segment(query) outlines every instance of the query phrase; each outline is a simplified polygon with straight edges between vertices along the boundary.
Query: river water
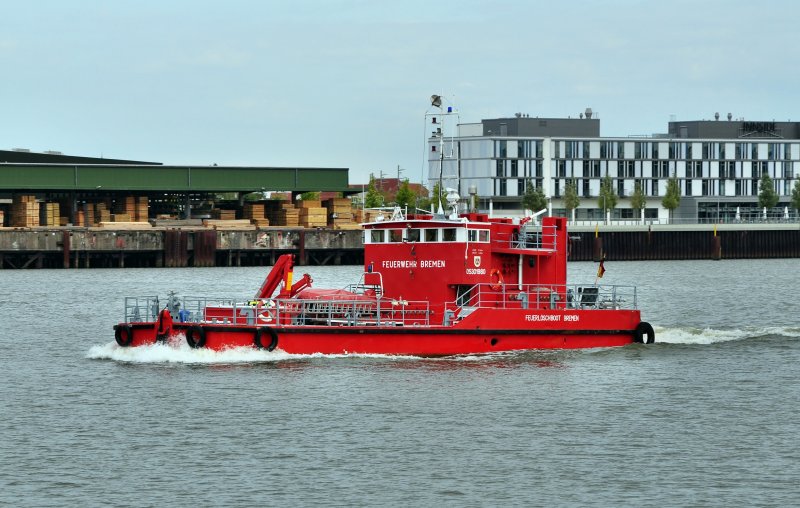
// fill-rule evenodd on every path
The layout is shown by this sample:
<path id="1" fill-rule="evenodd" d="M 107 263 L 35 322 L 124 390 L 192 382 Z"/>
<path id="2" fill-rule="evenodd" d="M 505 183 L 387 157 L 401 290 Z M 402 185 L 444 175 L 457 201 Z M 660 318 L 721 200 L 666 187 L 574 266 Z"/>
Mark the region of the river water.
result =
<path id="1" fill-rule="evenodd" d="M 167 294 L 249 297 L 257 291 L 267 268 L 60 270 L 0 271 L 0 505 L 19 506 L 365 506 L 791 506 L 800 502 L 800 320 L 798 259 L 606 263 L 605 284 L 637 284 L 643 318 L 655 325 L 657 344 L 579 351 L 540 351 L 439 359 L 374 356 L 300 356 L 244 350 L 215 353 L 165 345 L 123 350 L 114 344 L 112 325 L 121 319 L 123 296 Z M 359 267 L 307 267 L 318 287 L 342 287 L 358 278 Z M 597 265 L 592 263 L 570 263 L 570 283 L 593 282 Z"/>

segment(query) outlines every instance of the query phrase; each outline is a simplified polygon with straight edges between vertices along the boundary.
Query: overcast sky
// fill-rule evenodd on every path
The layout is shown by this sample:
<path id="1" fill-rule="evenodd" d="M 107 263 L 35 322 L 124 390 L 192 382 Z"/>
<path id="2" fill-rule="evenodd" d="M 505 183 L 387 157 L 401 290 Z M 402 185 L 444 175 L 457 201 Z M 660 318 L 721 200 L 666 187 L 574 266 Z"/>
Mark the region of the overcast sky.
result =
<path id="1" fill-rule="evenodd" d="M 679 120 L 712 119 L 715 112 L 749 120 L 800 120 L 799 2 L 795 0 L 526 1 L 336 0 L 325 1 L 85 0 L 0 0 L 0 149 L 58 150 L 67 154 L 197 165 L 204 164 L 351 168 L 350 183 L 366 182 L 371 171 L 396 176 L 398 164 L 412 181 L 421 181 L 424 162 L 425 115 L 431 94 L 441 94 L 459 110 L 462 123 L 509 116 L 517 112 L 544 117 L 575 117 L 589 106 L 600 115 L 602 136 L 625 136 L 665 132 L 672 114 Z"/>

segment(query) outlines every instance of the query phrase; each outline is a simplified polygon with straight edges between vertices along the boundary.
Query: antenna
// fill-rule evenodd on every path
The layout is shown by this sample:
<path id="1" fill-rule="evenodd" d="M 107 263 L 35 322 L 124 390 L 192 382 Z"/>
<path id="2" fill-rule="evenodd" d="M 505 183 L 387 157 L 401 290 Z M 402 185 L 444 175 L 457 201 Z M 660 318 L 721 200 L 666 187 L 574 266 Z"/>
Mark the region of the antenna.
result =
<path id="1" fill-rule="evenodd" d="M 445 124 L 450 117 L 455 115 L 458 123 L 458 114 L 451 105 L 444 107 L 445 98 L 437 94 L 433 94 L 430 98 L 431 107 L 439 109 L 437 113 L 426 112 L 426 130 L 428 129 L 427 122 L 427 118 L 431 117 L 430 123 L 436 128 L 431 136 L 434 140 L 438 138 L 439 161 L 438 194 L 433 201 L 438 204 L 437 215 L 444 215 L 444 181 L 443 169 L 445 157 L 450 158 L 455 157 L 455 143 L 453 134 L 449 135 L 451 144 L 449 156 L 445 154 Z M 431 150 L 435 152 L 438 148 L 434 145 Z M 432 159 L 428 159 L 429 165 Z"/>

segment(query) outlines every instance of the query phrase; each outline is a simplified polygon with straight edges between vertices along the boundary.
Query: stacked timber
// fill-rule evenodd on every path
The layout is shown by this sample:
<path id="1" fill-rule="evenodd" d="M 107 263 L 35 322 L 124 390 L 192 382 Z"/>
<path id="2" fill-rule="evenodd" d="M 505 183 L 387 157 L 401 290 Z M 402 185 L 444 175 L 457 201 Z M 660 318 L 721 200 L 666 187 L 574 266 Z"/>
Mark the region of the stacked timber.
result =
<path id="1" fill-rule="evenodd" d="M 252 224 L 258 228 L 267 227 L 270 225 L 270 220 L 266 218 L 265 211 L 265 206 L 264 202 L 249 202 L 244 204 L 243 213 L 243 217 L 249 220 L 251 224 Z"/>
<path id="2" fill-rule="evenodd" d="M 211 210 L 211 214 L 213 219 L 218 220 L 222 220 L 227 221 L 232 220 L 236 220 L 236 211 L 228 209 L 218 209 L 216 208 Z"/>
<path id="3" fill-rule="evenodd" d="M 271 225 L 279 225 L 281 205 L 286 201 L 280 200 L 269 200 L 264 202 L 265 212 L 265 217 L 269 220 Z"/>
<path id="4" fill-rule="evenodd" d="M 261 219 L 265 218 L 265 207 L 263 202 L 248 202 L 244 204 L 243 213 L 243 218 L 248 219 Z"/>
<path id="5" fill-rule="evenodd" d="M 3 227 L 5 224 L 5 215 L 3 210 L 0 210 L 0 227 Z"/>
<path id="6" fill-rule="evenodd" d="M 96 225 L 96 227 L 107 229 L 124 230 L 134 230 L 151 229 L 152 225 L 148 222 L 144 222 L 130 221 L 126 222 L 122 221 L 99 221 Z M 126 215 L 124 214 L 114 214 L 115 218 L 118 215 Z"/>
<path id="7" fill-rule="evenodd" d="M 135 213 L 134 217 L 136 222 L 147 222 L 149 213 L 149 204 L 147 196 L 137 196 L 136 199 Z"/>
<path id="8" fill-rule="evenodd" d="M 54 202 L 40 204 L 40 225 L 49 227 L 58 226 L 60 225 L 60 219 L 59 204 Z"/>
<path id="9" fill-rule="evenodd" d="M 128 221 L 123 222 L 131 222 L 130 218 L 136 217 L 136 198 L 133 196 L 127 196 L 115 202 L 114 211 L 114 216 L 118 215 L 122 216 L 126 215 L 129 217 Z"/>
<path id="10" fill-rule="evenodd" d="M 327 211 L 328 225 L 336 229 L 358 229 L 358 224 L 353 221 L 352 204 L 350 199 L 346 198 L 330 198 L 324 202 Z"/>
<path id="11" fill-rule="evenodd" d="M 117 223 L 126 223 L 133 222 L 132 219 L 131 215 L 127 213 L 115 213 L 111 215 L 112 221 L 112 222 Z"/>
<path id="12" fill-rule="evenodd" d="M 265 202 L 267 209 L 266 214 L 271 225 L 278 226 L 286 226 L 295 227 L 299 226 L 299 209 L 295 208 L 294 204 L 281 200 L 273 200 Z"/>
<path id="13" fill-rule="evenodd" d="M 290 203 L 283 203 L 281 209 L 279 213 L 279 218 L 282 223 L 277 225 L 289 226 L 292 227 L 292 226 L 296 227 L 300 225 L 299 220 L 299 209 L 295 208 L 294 204 Z"/>
<path id="14" fill-rule="evenodd" d="M 111 213 L 106 203 L 102 202 L 94 205 L 94 212 L 93 216 L 96 223 L 105 222 L 111 222 Z"/>
<path id="15" fill-rule="evenodd" d="M 327 209 L 323 207 L 301 207 L 299 210 L 299 217 L 300 225 L 307 228 L 316 227 L 325 227 L 327 224 Z"/>
<path id="16" fill-rule="evenodd" d="M 212 228 L 218 230 L 233 230 L 252 231 L 256 229 L 251 223 L 250 219 L 203 219 L 203 225 L 208 228 Z"/>
<path id="17" fill-rule="evenodd" d="M 12 200 L 10 225 L 13 227 L 36 227 L 40 225 L 40 213 L 39 204 L 33 195 L 15 195 Z"/>

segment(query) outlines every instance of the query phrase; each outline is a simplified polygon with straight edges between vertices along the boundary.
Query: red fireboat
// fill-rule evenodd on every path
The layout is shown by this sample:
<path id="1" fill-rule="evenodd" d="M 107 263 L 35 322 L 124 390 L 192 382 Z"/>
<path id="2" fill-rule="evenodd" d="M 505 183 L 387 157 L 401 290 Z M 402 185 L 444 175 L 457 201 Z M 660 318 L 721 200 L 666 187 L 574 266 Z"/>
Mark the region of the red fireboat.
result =
<path id="1" fill-rule="evenodd" d="M 294 255 L 281 255 L 252 300 L 242 301 L 169 296 L 165 305 L 156 297 L 134 297 L 125 299 L 125 320 L 114 327 L 116 343 L 123 347 L 137 347 L 184 337 L 190 347 L 217 350 L 246 347 L 297 354 L 371 354 L 441 356 L 535 349 L 608 347 L 655 342 L 653 326 L 641 320 L 635 287 L 596 284 L 567 285 L 568 234 L 565 217 L 509 219 L 479 213 L 449 214 L 403 215 L 397 208 L 388 219 L 363 224 L 365 257 L 363 273 L 358 281 L 343 289 L 315 289 L 308 274 L 293 282 Z"/>

